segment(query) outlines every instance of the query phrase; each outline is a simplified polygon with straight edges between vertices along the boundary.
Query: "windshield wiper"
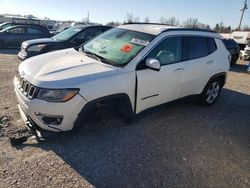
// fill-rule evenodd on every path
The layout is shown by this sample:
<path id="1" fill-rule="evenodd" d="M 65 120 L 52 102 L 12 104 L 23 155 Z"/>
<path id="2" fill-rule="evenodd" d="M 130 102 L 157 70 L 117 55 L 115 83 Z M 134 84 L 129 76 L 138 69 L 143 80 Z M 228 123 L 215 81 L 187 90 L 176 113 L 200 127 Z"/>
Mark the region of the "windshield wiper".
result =
<path id="1" fill-rule="evenodd" d="M 120 67 L 119 65 L 105 58 L 90 51 L 86 51 L 84 48 L 84 47 L 83 45 L 81 51 L 87 55 L 87 56 L 92 57 L 93 57 L 99 61 L 103 63 L 115 66 Z"/>
<path id="2" fill-rule="evenodd" d="M 93 57 L 99 61 L 102 62 L 100 58 L 94 53 L 89 51 L 84 51 L 85 54 L 89 56 Z"/>

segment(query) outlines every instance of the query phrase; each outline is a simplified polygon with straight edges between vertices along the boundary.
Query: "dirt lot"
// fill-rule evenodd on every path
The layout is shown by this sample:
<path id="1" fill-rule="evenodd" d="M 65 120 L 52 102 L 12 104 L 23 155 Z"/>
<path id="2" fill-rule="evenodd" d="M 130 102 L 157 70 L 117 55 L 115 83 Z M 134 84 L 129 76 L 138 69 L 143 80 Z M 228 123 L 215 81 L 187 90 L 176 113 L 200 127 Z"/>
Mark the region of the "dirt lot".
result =
<path id="1" fill-rule="evenodd" d="M 32 139 L 20 146 L 12 147 L 8 141 L 8 136 L 26 134 L 26 129 L 19 116 L 13 89 L 12 80 L 19 63 L 15 55 L 16 51 L 0 51 L 0 154 L 0 187 L 125 187 L 250 187 L 250 75 L 245 73 L 245 63 L 241 62 L 231 70 L 228 81 L 217 104 L 207 108 L 201 107 L 189 101 L 182 101 L 145 113 L 132 126 L 126 126 L 119 120 L 109 121 L 104 124 L 99 122 L 93 122 L 93 126 L 104 127 L 89 131 L 82 131 L 77 135 L 44 143 L 38 143 Z"/>

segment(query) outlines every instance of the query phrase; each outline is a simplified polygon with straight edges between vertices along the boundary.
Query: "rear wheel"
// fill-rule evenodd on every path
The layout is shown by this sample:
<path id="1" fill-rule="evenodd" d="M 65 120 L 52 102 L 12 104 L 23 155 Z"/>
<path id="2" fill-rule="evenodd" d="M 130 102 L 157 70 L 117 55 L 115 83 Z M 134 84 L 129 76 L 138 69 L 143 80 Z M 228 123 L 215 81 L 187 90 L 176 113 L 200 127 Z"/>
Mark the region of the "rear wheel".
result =
<path id="1" fill-rule="evenodd" d="M 222 83 L 220 79 L 218 78 L 214 78 L 216 79 L 211 80 L 207 85 L 200 96 L 199 103 L 204 106 L 209 106 L 215 103 L 219 96 L 222 88 Z"/>

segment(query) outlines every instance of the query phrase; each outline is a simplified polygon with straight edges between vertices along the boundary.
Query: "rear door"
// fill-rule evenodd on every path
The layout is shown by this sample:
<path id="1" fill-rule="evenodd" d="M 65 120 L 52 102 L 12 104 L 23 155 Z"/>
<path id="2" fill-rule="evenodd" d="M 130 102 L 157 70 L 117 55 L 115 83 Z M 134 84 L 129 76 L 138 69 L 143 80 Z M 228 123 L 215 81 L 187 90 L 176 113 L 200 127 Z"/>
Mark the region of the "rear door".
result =
<path id="1" fill-rule="evenodd" d="M 185 80 L 186 62 L 182 61 L 182 42 L 181 37 L 169 37 L 164 40 L 157 45 L 146 57 L 142 62 L 138 65 L 136 75 L 137 73 L 137 101 L 136 112 L 138 113 L 143 110 L 161 104 L 174 100 L 179 98 L 182 90 L 183 84 Z M 145 62 L 148 58 L 153 58 L 158 60 L 161 64 L 161 69 L 158 71 L 152 70 L 144 66 Z"/>
<path id="2" fill-rule="evenodd" d="M 39 30 L 41 29 L 30 27 L 26 27 L 26 40 L 36 39 L 38 38 L 42 38 L 44 35 L 43 31 Z"/>
<path id="3" fill-rule="evenodd" d="M 183 88 L 181 95 L 181 97 L 201 93 L 207 82 L 210 79 L 214 72 L 216 67 L 216 55 L 215 57 L 213 53 L 216 51 L 216 45 L 214 39 L 212 38 L 200 36 L 184 36 L 183 39 L 183 60 L 186 61 L 187 67 L 186 73 L 187 75 Z"/>

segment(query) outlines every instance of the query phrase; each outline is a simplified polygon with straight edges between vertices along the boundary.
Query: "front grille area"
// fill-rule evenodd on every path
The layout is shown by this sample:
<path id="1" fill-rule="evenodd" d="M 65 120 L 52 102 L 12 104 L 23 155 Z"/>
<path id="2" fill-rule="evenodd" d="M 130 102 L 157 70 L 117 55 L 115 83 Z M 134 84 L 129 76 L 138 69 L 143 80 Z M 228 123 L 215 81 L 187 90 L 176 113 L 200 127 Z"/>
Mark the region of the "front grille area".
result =
<path id="1" fill-rule="evenodd" d="M 33 99 L 35 96 L 38 90 L 38 89 L 23 78 L 19 76 L 17 76 L 18 80 L 18 86 L 20 91 L 29 99 Z"/>

